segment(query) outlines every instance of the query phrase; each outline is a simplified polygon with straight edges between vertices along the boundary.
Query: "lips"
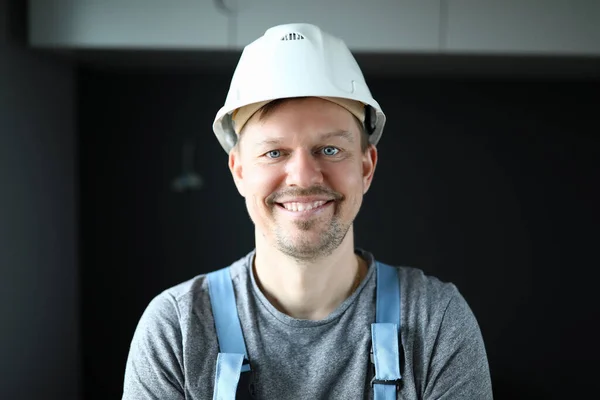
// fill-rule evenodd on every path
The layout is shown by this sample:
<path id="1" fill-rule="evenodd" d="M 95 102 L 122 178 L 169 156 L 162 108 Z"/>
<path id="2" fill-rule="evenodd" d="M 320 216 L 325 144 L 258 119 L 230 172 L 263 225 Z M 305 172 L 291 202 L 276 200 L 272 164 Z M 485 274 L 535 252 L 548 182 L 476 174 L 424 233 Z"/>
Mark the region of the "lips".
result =
<path id="1" fill-rule="evenodd" d="M 309 216 L 318 213 L 332 205 L 336 202 L 340 202 L 344 200 L 344 196 L 336 191 L 327 188 L 319 187 L 314 187 L 307 189 L 293 189 L 282 192 L 277 192 L 272 194 L 266 198 L 266 203 L 271 206 L 276 206 L 290 214 L 287 215 Z"/>
<path id="2" fill-rule="evenodd" d="M 278 203 L 283 207 L 289 211 L 297 212 L 308 211 L 315 209 L 323 205 L 329 201 L 326 200 L 317 200 L 319 201 L 305 202 L 292 202 Z"/>

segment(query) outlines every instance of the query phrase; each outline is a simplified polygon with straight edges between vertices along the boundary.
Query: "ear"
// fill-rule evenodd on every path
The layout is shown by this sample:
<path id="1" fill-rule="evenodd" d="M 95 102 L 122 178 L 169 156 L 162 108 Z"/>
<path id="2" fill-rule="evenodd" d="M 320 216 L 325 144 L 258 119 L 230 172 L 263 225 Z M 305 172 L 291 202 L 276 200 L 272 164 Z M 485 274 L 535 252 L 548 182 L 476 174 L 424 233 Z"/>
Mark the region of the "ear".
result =
<path id="1" fill-rule="evenodd" d="M 241 160 L 241 155 L 237 145 L 230 151 L 229 156 L 228 165 L 238 191 L 242 197 L 244 197 L 243 182 L 243 172 Z"/>
<path id="2" fill-rule="evenodd" d="M 363 182 L 363 194 L 366 194 L 372 182 L 378 159 L 378 151 L 374 144 L 370 144 L 367 150 L 363 154 L 362 160 Z"/>

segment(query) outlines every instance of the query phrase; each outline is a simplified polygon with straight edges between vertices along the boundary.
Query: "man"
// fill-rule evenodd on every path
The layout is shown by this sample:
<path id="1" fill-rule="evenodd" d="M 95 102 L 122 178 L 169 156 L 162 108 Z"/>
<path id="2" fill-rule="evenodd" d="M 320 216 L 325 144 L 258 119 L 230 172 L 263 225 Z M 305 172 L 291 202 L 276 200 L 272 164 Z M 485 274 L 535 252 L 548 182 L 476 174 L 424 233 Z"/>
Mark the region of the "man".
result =
<path id="1" fill-rule="evenodd" d="M 230 171 L 255 226 L 255 250 L 229 267 L 207 275 L 202 275 L 163 292 L 150 303 L 134 334 L 125 374 L 124 399 L 200 399 L 223 398 L 291 399 L 492 399 L 491 385 L 484 345 L 475 317 L 455 286 L 424 275 L 419 269 L 391 267 L 375 261 L 373 254 L 355 247 L 352 225 L 374 176 L 378 155 L 376 148 L 386 117 L 371 95 L 358 66 L 344 43 L 309 24 L 293 24 L 274 27 L 244 50 L 234 75 L 224 107 L 218 112 L 212 129 L 228 154 Z"/>

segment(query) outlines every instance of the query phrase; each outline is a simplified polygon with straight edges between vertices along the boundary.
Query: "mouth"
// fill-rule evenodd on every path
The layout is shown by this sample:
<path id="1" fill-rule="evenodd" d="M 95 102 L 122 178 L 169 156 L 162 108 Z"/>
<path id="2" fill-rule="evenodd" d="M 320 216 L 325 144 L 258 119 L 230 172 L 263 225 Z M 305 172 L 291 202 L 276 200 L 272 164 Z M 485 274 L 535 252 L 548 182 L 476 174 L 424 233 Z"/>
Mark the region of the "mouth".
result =
<path id="1" fill-rule="evenodd" d="M 275 203 L 279 208 L 284 210 L 295 215 L 311 215 L 325 209 L 330 205 L 334 203 L 334 200 L 317 200 L 319 201 L 301 202 L 295 202 Z"/>

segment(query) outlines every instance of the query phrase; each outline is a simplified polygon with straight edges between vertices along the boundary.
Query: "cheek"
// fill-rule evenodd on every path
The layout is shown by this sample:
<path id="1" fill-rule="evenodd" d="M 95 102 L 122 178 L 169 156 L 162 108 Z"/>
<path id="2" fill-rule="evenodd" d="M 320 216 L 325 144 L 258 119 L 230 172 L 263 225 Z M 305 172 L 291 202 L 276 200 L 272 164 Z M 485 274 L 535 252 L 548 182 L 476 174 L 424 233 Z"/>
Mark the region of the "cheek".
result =
<path id="1" fill-rule="evenodd" d="M 275 191 L 278 187 L 278 174 L 274 171 L 266 168 L 255 167 L 249 170 L 244 180 L 244 185 L 247 196 L 247 202 L 251 203 L 251 207 L 260 207 L 265 206 L 265 199 Z"/>
<path id="2" fill-rule="evenodd" d="M 362 165 L 358 166 L 353 164 L 337 174 L 338 187 L 336 189 L 344 195 L 346 199 L 345 212 L 354 215 L 360 207 L 362 203 L 364 192 L 364 183 L 362 173 Z"/>
<path id="3" fill-rule="evenodd" d="M 331 183 L 334 189 L 339 191 L 347 197 L 355 197 L 359 191 L 362 196 L 363 188 L 363 180 L 361 167 L 354 164 L 346 166 L 345 168 L 338 168 L 330 170 Z"/>

